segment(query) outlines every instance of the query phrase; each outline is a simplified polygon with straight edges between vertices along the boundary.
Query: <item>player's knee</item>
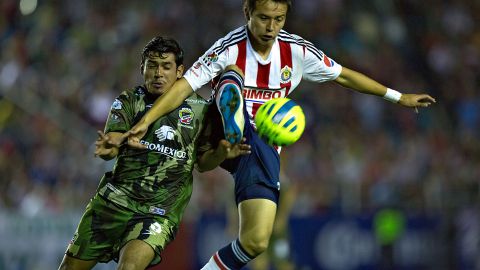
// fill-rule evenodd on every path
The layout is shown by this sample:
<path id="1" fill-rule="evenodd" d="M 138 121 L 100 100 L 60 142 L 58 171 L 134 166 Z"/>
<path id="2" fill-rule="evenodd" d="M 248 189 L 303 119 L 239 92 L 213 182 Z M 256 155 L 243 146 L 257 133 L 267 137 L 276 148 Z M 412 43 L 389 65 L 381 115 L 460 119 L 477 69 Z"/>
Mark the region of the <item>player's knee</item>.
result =
<path id="1" fill-rule="evenodd" d="M 244 75 L 242 70 L 236 65 L 229 65 L 226 67 L 224 72 L 230 71 L 230 70 L 234 71 L 239 74 L 243 79 L 244 77 Z"/>
<path id="2" fill-rule="evenodd" d="M 269 237 L 255 236 L 257 237 L 250 237 L 241 242 L 242 246 L 247 252 L 250 255 L 255 257 L 259 255 L 265 251 L 268 247 L 269 243 Z"/>

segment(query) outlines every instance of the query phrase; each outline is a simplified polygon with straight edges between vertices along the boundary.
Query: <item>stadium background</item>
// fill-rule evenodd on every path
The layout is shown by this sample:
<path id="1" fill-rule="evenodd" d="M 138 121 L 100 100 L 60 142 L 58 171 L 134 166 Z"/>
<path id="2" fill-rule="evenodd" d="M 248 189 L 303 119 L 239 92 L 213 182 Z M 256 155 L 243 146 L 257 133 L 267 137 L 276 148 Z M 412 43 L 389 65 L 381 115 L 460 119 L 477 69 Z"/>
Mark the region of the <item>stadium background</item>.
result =
<path id="1" fill-rule="evenodd" d="M 390 265 L 391 269 L 480 269 L 480 213 L 479 209 L 480 151 L 480 28 L 478 22 L 480 2 L 463 0 L 364 0 L 296 0 L 285 29 L 311 41 L 339 63 L 365 73 L 385 84 L 405 92 L 427 92 L 437 98 L 437 104 L 417 114 L 377 98 L 346 91 L 332 83 L 320 84 L 302 83 L 292 97 L 304 107 L 308 121 L 306 131 L 300 141 L 283 152 L 284 183 L 290 183 L 288 191 L 294 198 L 289 217 L 292 257 L 298 269 L 385 269 Z M 102 128 L 112 100 L 123 90 L 140 82 L 139 63 L 141 49 L 154 35 L 168 35 L 177 39 L 185 49 L 187 67 L 217 39 L 244 22 L 240 0 L 107 1 L 1 0 L 0 9 L 0 269 L 55 269 L 85 206 L 95 189 L 102 172 L 113 164 L 93 157 L 96 130 Z M 195 190 L 176 242 L 166 250 L 163 269 L 195 269 L 216 249 L 234 237 L 235 223 L 226 221 L 232 205 L 232 183 L 223 171 L 195 175 Z M 107 264 L 94 269 L 114 269 L 114 264 Z"/>

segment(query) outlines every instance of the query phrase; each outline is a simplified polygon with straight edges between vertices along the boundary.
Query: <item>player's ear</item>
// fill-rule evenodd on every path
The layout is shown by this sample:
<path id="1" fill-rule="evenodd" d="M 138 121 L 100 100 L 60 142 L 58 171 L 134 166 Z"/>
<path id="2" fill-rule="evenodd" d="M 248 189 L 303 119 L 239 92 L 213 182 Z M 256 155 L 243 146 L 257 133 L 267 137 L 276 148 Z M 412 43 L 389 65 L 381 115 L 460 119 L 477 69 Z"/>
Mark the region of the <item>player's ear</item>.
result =
<path id="1" fill-rule="evenodd" d="M 183 64 L 177 67 L 177 79 L 179 79 L 183 76 L 184 70 L 184 66 Z"/>
<path id="2" fill-rule="evenodd" d="M 244 15 L 247 21 L 251 20 L 250 19 L 250 15 L 247 7 L 244 7 Z"/>

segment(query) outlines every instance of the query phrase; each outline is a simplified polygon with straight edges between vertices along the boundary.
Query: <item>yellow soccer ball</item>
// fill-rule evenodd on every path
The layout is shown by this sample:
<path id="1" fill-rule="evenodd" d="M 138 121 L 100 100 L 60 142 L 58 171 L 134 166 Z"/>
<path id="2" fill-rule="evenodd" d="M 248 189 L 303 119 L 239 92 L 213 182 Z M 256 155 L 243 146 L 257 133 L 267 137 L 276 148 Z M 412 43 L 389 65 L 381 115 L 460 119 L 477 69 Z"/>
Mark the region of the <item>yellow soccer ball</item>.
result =
<path id="1" fill-rule="evenodd" d="M 305 117 L 302 108 L 292 100 L 288 98 L 275 98 L 266 102 L 260 106 L 255 116 L 254 120 L 258 134 L 263 139 L 270 145 L 283 146 L 287 146 L 296 142 L 301 136 L 305 128 Z"/>

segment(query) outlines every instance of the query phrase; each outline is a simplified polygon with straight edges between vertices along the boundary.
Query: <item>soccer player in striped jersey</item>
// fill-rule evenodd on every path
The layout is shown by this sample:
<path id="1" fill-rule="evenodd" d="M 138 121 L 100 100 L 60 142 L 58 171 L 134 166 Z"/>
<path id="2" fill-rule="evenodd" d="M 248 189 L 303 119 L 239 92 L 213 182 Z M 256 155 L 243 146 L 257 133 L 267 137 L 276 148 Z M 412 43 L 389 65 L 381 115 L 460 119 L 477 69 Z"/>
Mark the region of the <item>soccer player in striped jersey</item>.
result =
<path id="1" fill-rule="evenodd" d="M 113 171 L 105 174 L 102 178 L 96 193 L 89 203 L 74 236 L 67 249 L 59 269 L 81 270 L 90 269 L 98 262 L 118 261 L 118 269 L 144 269 L 161 261 L 160 254 L 167 244 L 174 239 L 185 208 L 191 196 L 193 179 L 192 171 L 196 163 L 200 171 L 211 170 L 226 159 L 249 153 L 249 146 L 245 144 L 232 145 L 220 136 L 214 137 L 212 121 L 220 117 L 214 105 L 194 92 L 174 110 L 154 122 L 142 140 L 145 149 L 132 149 L 125 145 L 118 147 L 110 142 L 128 130 L 152 105 L 155 99 L 171 87 L 175 81 L 183 75 L 183 52 L 176 41 L 169 38 L 155 37 L 145 47 L 142 53 L 141 70 L 145 80 L 144 84 L 125 91 L 118 96 L 113 103 L 105 127 L 105 134 L 100 131 L 96 144 L 95 155 L 107 160 L 117 157 Z"/>
<path id="2" fill-rule="evenodd" d="M 319 83 L 333 81 L 343 86 L 365 94 L 376 95 L 394 103 L 413 108 L 430 106 L 436 100 L 427 94 L 404 94 L 389 88 L 362 74 L 342 66 L 302 37 L 287 32 L 283 29 L 292 0 L 244 0 L 244 13 L 247 23 L 221 38 L 188 70 L 183 78 L 177 81 L 170 91 L 155 102 L 154 106 L 128 133 L 128 144 L 138 147 L 138 142 L 143 136 L 148 126 L 160 116 L 164 115 L 177 106 L 189 95 L 210 81 L 215 79 L 216 101 L 223 120 L 225 138 L 232 143 L 238 143 L 243 136 L 252 147 L 252 154 L 243 156 L 223 165 L 233 174 L 235 181 L 235 193 L 240 219 L 239 237 L 235 240 L 214 254 L 204 269 L 239 269 L 266 249 L 271 235 L 277 208 L 280 187 L 279 178 L 279 157 L 276 150 L 259 139 L 254 129 L 253 118 L 260 105 L 271 98 L 286 97 L 294 91 L 302 79 Z"/>

